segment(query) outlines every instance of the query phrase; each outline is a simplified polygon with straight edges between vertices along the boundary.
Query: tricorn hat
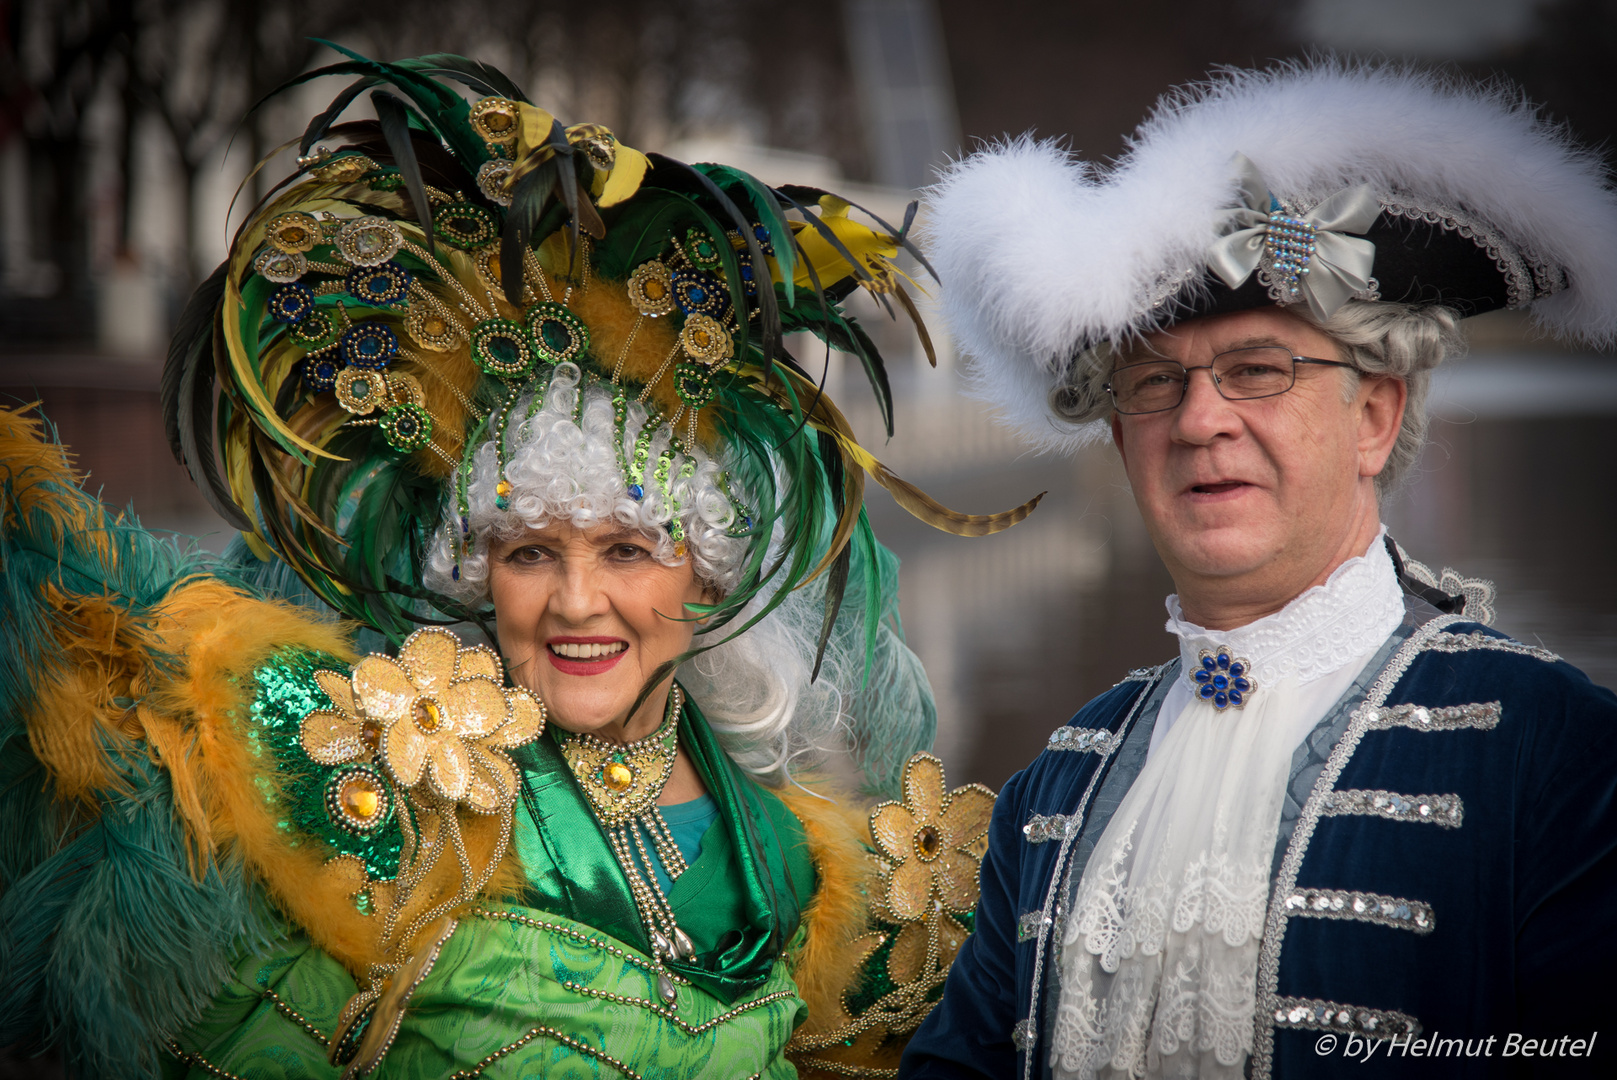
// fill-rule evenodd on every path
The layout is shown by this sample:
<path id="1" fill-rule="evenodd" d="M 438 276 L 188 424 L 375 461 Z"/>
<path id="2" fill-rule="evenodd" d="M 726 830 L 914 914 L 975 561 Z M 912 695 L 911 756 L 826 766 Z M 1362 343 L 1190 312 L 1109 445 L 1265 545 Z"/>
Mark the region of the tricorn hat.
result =
<path id="1" fill-rule="evenodd" d="M 1054 142 L 1023 137 L 986 148 L 952 166 L 929 195 L 928 249 L 943 282 L 945 318 L 966 354 L 977 389 L 1032 439 L 1047 446 L 1069 445 L 1082 435 L 1052 421 L 1047 396 L 1076 355 L 1098 343 L 1156 331 L 1190 318 L 1275 305 L 1304 307 L 1322 320 L 1355 299 L 1446 305 L 1465 317 L 1500 308 L 1532 308 L 1540 327 L 1601 347 L 1617 340 L 1617 201 L 1602 163 L 1517 95 L 1398 68 L 1359 66 L 1328 60 L 1259 72 L 1234 70 L 1166 95 L 1110 168 L 1079 159 Z"/>

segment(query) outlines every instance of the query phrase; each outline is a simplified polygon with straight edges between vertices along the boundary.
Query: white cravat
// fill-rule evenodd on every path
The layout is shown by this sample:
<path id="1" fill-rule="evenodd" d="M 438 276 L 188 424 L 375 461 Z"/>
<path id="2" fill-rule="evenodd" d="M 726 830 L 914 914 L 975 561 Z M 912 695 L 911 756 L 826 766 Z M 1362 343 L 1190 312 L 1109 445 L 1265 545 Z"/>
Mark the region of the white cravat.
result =
<path id="1" fill-rule="evenodd" d="M 1342 564 L 1323 585 L 1309 590 L 1275 614 L 1233 631 L 1213 632 L 1183 621 L 1176 598 L 1169 597 L 1169 630 L 1180 637 L 1182 670 L 1159 713 L 1146 763 L 1114 813 L 1086 866 L 1061 934 L 1061 991 L 1050 1045 L 1051 1063 L 1058 1079 L 1104 1077 L 1240 1078 L 1251 1049 L 1257 960 L 1268 898 L 1270 864 L 1292 752 L 1378 650 L 1403 618 L 1402 595 L 1379 535 L 1365 555 Z M 1200 697 L 1190 675 L 1201 666 L 1201 652 L 1227 646 L 1230 656 L 1243 659 L 1256 684 L 1241 708 L 1220 708 Z"/>
<path id="2" fill-rule="evenodd" d="M 1336 569 L 1323 585 L 1309 589 L 1276 613 L 1234 630 L 1211 631 L 1184 620 L 1176 594 L 1165 601 L 1169 616 L 1165 629 L 1179 638 L 1182 675 L 1195 671 L 1202 649 L 1211 651 L 1226 644 L 1235 656 L 1250 659 L 1261 688 L 1288 676 L 1296 679 L 1302 698 L 1290 747 L 1294 749 L 1339 698 L 1404 617 L 1402 591 L 1385 547 L 1383 528 L 1364 555 L 1349 560 Z M 1149 752 L 1155 753 L 1194 694 L 1190 681 L 1182 676 L 1166 693 L 1153 728 Z"/>

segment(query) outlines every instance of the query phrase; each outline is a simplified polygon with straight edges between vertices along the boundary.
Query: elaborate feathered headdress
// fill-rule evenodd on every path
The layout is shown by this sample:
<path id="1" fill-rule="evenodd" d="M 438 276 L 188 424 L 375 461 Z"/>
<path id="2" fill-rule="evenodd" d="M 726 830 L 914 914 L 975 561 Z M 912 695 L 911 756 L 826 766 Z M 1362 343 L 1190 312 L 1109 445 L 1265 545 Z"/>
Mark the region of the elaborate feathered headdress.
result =
<path id="1" fill-rule="evenodd" d="M 745 564 L 715 617 L 719 624 L 767 586 L 779 594 L 827 572 L 825 635 L 830 632 L 851 568 L 862 575 L 869 622 L 890 594 L 861 505 L 866 471 L 916 515 L 947 531 L 980 536 L 1021 520 L 1033 504 L 994 517 L 954 514 L 892 474 L 862 447 L 814 379 L 782 346 L 782 334 L 804 329 L 860 359 L 891 433 L 890 387 L 877 347 L 840 304 L 858 287 L 906 309 L 931 350 L 892 256 L 909 245 L 903 228 L 854 222 L 847 202 L 814 187 L 772 187 L 725 165 L 689 165 L 627 147 L 599 124 L 563 125 L 490 67 L 446 54 L 381 64 L 342 50 L 350 59 L 293 80 L 336 74 L 359 76 L 304 131 L 298 171 L 263 201 L 236 236 L 228 259 L 193 297 L 171 351 L 163 389 L 170 441 L 217 510 L 243 530 L 260 558 L 280 557 L 327 603 L 397 640 L 430 615 L 475 616 L 475 611 L 423 586 L 423 560 L 437 529 L 471 532 L 466 503 L 475 450 L 493 443 L 502 475 L 513 430 L 534 417 L 559 370 L 582 409 L 588 387 L 611 398 L 623 492 L 670 506 L 655 519 L 683 542 L 677 489 L 704 452 L 729 470 L 718 482 L 736 506 L 722 522 L 747 544 Z M 368 89 L 378 121 L 335 124 L 345 107 Z M 469 102 L 446 79 L 483 96 Z"/>
<path id="2" fill-rule="evenodd" d="M 1499 308 L 1531 307 L 1541 327 L 1600 346 L 1617 340 L 1617 202 L 1600 161 L 1505 90 L 1464 86 L 1413 71 L 1323 63 L 1234 72 L 1167 94 L 1110 169 L 1074 158 L 1057 145 L 1023 136 L 957 162 L 928 197 L 927 246 L 944 284 L 945 317 L 962 349 L 972 357 L 977 388 L 1032 440 L 1050 447 L 1071 446 L 1083 437 L 1049 410 L 1048 395 L 1076 354 L 1100 342 L 1151 332 L 1188 318 L 1273 305 L 1301 304 L 1322 319 L 1352 299 L 1447 305 L 1467 316 Z"/>

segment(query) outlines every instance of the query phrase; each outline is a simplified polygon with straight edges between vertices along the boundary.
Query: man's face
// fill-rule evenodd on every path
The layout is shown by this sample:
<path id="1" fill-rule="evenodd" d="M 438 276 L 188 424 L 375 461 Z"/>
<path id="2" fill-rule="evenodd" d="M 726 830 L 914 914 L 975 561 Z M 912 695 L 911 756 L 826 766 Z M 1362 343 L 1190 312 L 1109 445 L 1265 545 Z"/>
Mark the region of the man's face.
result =
<path id="1" fill-rule="evenodd" d="M 1363 553 L 1380 520 L 1372 478 L 1380 472 L 1396 438 L 1405 396 L 1402 381 L 1365 377 L 1354 387 L 1354 374 L 1344 368 L 1298 364 L 1295 386 L 1283 395 L 1235 402 L 1220 396 L 1207 369 L 1192 372 L 1183 402 L 1170 412 L 1113 416 L 1112 427 L 1136 500 L 1159 553 L 1174 578 L 1188 617 L 1214 625 L 1219 604 L 1252 607 L 1251 615 L 1267 613 L 1325 577 L 1345 559 Z M 1339 349 L 1323 332 L 1278 308 L 1195 319 L 1146 338 L 1146 345 L 1117 364 L 1160 356 L 1193 367 L 1209 364 L 1218 353 L 1258 345 L 1281 346 L 1298 356 L 1340 361 Z"/>

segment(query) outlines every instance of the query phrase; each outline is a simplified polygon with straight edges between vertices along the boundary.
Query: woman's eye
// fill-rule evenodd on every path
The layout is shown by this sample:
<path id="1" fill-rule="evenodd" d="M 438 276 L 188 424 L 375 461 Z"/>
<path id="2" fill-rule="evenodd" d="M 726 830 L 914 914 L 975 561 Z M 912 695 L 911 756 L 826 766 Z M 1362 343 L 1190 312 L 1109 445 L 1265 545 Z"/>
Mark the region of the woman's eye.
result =
<path id="1" fill-rule="evenodd" d="M 544 549 L 536 546 L 524 546 L 512 550 L 507 556 L 508 561 L 523 564 L 535 564 L 543 561 L 547 555 Z"/>
<path id="2" fill-rule="evenodd" d="M 616 545 L 613 550 L 614 557 L 621 561 L 633 561 L 646 555 L 646 551 L 637 545 L 624 543 Z"/>

